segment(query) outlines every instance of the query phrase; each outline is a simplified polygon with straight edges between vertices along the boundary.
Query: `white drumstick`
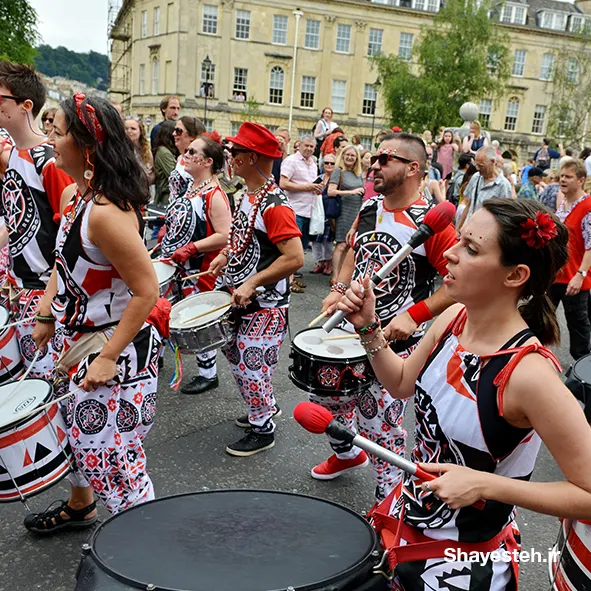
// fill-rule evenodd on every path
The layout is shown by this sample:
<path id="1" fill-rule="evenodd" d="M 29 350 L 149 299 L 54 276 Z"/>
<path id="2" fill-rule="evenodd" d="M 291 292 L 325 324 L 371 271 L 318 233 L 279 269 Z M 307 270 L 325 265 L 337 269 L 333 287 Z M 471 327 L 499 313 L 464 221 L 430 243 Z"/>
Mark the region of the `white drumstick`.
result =
<path id="1" fill-rule="evenodd" d="M 200 318 L 219 311 L 232 305 L 231 302 L 223 305 L 215 307 L 211 309 L 196 315 L 185 320 L 180 323 L 185 325 L 191 322 Z"/>
<path id="2" fill-rule="evenodd" d="M 356 334 L 352 334 L 350 335 L 334 336 L 332 337 L 322 338 L 322 341 L 326 342 L 327 341 L 332 341 L 350 339 L 359 339 L 359 336 Z"/>
<path id="3" fill-rule="evenodd" d="M 33 321 L 34 317 L 32 318 L 24 318 L 18 321 L 13 322 L 0 327 L 0 331 L 2 331 L 5 329 L 25 323 L 29 321 Z"/>

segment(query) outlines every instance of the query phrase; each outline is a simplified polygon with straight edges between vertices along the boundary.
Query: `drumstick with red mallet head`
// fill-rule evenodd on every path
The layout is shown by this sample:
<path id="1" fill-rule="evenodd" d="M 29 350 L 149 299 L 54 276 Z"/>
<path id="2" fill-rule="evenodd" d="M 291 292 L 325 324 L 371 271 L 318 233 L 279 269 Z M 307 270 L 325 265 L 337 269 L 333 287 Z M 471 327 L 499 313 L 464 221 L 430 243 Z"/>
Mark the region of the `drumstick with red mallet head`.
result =
<path id="1" fill-rule="evenodd" d="M 424 481 L 434 480 L 440 476 L 425 471 L 420 466 L 393 452 L 357 434 L 334 419 L 330 411 L 319 405 L 311 402 L 301 402 L 295 407 L 293 415 L 296 421 L 307 431 L 317 434 L 326 433 L 337 440 L 355 445 L 368 452 L 397 467 L 407 473 Z M 484 507 L 484 501 L 480 500 L 473 505 L 480 510 Z"/>

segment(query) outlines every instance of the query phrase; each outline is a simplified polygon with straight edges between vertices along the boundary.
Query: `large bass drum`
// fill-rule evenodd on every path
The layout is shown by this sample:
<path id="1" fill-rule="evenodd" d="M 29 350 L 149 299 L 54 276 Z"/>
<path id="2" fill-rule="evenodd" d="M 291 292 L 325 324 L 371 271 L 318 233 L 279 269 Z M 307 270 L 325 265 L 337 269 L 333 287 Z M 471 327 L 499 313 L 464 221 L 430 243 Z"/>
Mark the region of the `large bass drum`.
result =
<path id="1" fill-rule="evenodd" d="M 352 511 L 329 501 L 290 493 L 252 490 L 221 490 L 168 497 L 137 506 L 111 518 L 96 530 L 89 545 L 83 549 L 84 556 L 78 570 L 76 591 L 118 591 L 134 589 L 172 591 L 314 591 L 386 591 L 386 578 L 372 572 L 381 558 L 376 534 L 367 521 Z"/>

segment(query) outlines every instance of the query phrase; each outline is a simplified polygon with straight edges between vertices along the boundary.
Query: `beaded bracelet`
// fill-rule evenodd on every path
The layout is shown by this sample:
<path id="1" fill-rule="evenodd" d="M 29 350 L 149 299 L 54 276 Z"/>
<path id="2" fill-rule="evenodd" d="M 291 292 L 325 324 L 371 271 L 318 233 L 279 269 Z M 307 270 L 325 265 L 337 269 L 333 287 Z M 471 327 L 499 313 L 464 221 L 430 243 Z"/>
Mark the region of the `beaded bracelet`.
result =
<path id="1" fill-rule="evenodd" d="M 56 322 L 56 321 L 55 317 L 51 315 L 47 316 L 37 313 L 35 316 L 35 320 L 43 324 L 51 324 Z"/>
<path id="2" fill-rule="evenodd" d="M 362 345 L 364 348 L 370 361 L 374 359 L 376 353 L 383 349 L 387 348 L 389 344 L 385 337 L 384 337 L 383 333 L 380 328 L 377 335 L 382 337 L 382 342 L 376 347 L 372 348 L 368 348 L 362 340 Z"/>
<path id="3" fill-rule="evenodd" d="M 357 334 L 364 335 L 375 332 L 381 326 L 379 318 L 376 315 L 373 322 L 365 326 L 355 329 Z"/>
<path id="4" fill-rule="evenodd" d="M 346 292 L 348 288 L 348 285 L 342 282 L 337 282 L 332 285 L 329 292 L 337 292 L 343 295 L 345 295 Z"/>

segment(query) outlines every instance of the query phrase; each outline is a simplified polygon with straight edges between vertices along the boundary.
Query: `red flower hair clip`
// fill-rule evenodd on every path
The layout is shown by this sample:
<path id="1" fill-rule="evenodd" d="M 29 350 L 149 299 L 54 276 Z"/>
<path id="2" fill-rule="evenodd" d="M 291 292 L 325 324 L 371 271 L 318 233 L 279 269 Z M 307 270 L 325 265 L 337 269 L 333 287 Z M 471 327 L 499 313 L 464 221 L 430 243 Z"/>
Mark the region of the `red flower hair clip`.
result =
<path id="1" fill-rule="evenodd" d="M 549 214 L 538 211 L 536 215 L 535 220 L 530 218 L 520 225 L 524 230 L 521 237 L 529 247 L 538 248 L 542 248 L 546 246 L 552 238 L 556 237 L 558 233 L 555 222 Z"/>
<path id="2" fill-rule="evenodd" d="M 84 108 L 87 116 L 86 118 L 83 112 L 83 102 L 87 99 L 84 93 L 77 93 L 73 95 L 76 107 L 76 113 L 79 119 L 88 131 L 97 141 L 101 145 L 105 138 L 105 132 L 98 119 L 94 107 L 87 102 Z"/>

